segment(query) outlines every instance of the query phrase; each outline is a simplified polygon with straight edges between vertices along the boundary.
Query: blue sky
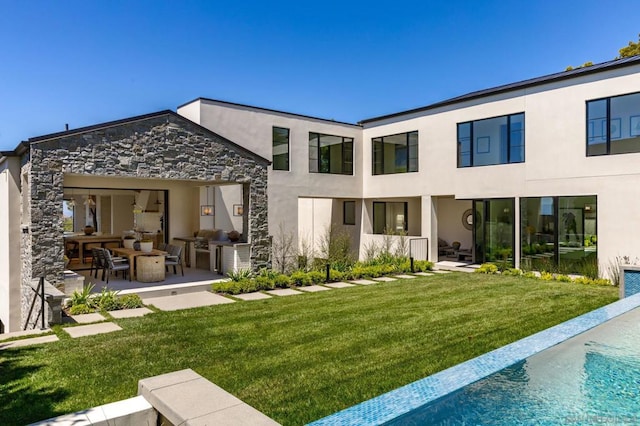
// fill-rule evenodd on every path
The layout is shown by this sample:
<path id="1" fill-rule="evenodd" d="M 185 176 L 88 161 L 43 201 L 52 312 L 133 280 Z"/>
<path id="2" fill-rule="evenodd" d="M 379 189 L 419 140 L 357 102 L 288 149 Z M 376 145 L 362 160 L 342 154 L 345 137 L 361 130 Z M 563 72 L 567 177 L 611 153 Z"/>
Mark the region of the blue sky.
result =
<path id="1" fill-rule="evenodd" d="M 9 150 L 30 137 L 61 131 L 66 123 L 75 128 L 176 107 L 200 96 L 349 122 L 418 107 L 469 92 L 564 70 L 566 66 L 614 59 L 619 48 L 637 39 L 640 28 L 637 16 L 638 0 L 595 1 L 591 0 L 467 1 L 292 1 L 74 1 L 0 1 L 0 150 Z"/>

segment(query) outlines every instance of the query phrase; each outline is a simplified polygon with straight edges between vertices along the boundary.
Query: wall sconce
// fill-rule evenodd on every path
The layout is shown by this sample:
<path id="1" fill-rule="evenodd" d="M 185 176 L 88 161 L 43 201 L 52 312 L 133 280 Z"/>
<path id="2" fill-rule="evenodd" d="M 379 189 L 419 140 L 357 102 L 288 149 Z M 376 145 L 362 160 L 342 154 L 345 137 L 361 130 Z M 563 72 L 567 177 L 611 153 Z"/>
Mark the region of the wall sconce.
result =
<path id="1" fill-rule="evenodd" d="M 591 211 L 591 209 L 592 209 L 590 205 L 585 205 L 584 208 L 585 211 Z"/>
<path id="2" fill-rule="evenodd" d="M 205 205 L 201 205 L 201 216 L 213 216 L 214 214 L 214 206 L 209 204 L 209 186 L 205 186 L 206 194 L 206 203 Z"/>

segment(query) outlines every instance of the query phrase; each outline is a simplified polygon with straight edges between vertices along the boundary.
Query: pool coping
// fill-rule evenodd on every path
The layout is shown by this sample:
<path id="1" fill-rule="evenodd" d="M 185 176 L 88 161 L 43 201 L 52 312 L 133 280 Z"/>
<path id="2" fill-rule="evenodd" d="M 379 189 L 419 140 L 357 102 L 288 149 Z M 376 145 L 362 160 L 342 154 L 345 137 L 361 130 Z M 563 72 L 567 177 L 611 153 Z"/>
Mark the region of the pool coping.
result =
<path id="1" fill-rule="evenodd" d="M 309 426 L 322 426 L 326 425 L 339 426 L 369 426 L 380 425 L 398 418 L 435 400 L 451 393 L 562 342 L 640 306 L 640 293 L 612 303 L 482 355 L 353 406 L 310 423 Z"/>

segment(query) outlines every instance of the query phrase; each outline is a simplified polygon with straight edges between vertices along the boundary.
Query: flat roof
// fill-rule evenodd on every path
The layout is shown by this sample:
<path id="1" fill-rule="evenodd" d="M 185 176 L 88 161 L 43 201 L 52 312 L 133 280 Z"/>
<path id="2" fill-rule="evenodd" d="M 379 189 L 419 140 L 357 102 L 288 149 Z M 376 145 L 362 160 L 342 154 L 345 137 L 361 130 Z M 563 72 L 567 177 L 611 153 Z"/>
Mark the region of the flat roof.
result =
<path id="1" fill-rule="evenodd" d="M 441 107 L 494 95 L 525 88 L 537 86 L 553 82 L 576 78 L 586 75 L 608 71 L 614 69 L 640 64 L 640 55 L 637 55 L 580 68 L 556 73 L 482 90 L 476 91 L 456 97 L 425 106 L 362 120 L 358 124 L 364 124 L 421 112 L 427 111 Z"/>

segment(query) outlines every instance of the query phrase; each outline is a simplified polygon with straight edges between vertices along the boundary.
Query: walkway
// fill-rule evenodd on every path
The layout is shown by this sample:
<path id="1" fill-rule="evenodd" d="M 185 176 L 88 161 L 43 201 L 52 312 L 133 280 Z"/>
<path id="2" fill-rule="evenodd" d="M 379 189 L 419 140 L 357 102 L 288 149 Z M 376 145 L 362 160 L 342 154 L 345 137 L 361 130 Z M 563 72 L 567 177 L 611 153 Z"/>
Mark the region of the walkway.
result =
<path id="1" fill-rule="evenodd" d="M 286 297 L 328 291 L 337 289 L 378 284 L 421 277 L 427 277 L 451 272 L 442 268 L 433 271 L 366 279 L 355 280 L 302 287 L 279 289 L 234 295 L 221 295 L 203 291 L 165 296 L 143 298 L 143 303 L 151 308 L 147 307 L 115 311 L 110 311 L 106 314 L 95 313 L 65 317 L 63 323 L 63 331 L 73 338 L 77 338 L 94 335 L 119 331 L 123 329 L 113 320 L 149 315 L 155 311 L 171 311 L 239 302 L 270 299 L 274 297 Z M 59 340 L 51 329 L 9 333 L 0 335 L 0 350 L 30 345 L 42 344 Z"/>

